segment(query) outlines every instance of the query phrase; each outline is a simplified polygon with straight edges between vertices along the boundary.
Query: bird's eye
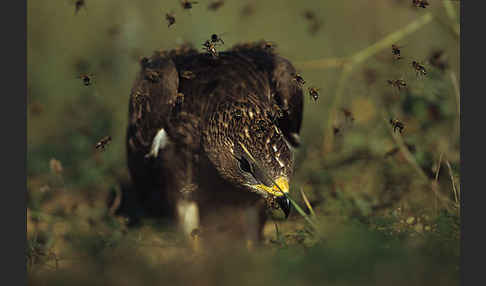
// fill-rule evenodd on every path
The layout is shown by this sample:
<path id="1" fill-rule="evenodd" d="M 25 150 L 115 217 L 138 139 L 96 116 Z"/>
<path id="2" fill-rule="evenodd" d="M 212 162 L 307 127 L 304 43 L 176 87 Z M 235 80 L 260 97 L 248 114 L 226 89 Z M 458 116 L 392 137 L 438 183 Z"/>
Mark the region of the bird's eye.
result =
<path id="1" fill-rule="evenodd" d="M 242 157 L 239 160 L 239 166 L 241 170 L 245 172 L 250 173 L 252 172 L 252 169 L 250 164 L 246 158 Z"/>

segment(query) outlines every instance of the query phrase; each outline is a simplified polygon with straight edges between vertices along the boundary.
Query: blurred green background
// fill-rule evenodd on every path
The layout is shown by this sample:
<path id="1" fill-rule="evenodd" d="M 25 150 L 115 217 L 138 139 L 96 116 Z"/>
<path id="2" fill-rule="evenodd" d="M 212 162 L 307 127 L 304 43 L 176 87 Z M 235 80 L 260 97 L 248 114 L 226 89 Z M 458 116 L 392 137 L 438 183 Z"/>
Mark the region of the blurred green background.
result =
<path id="1" fill-rule="evenodd" d="M 30 284 L 144 285 L 158 283 L 209 285 L 352 285 L 356 284 L 381 285 L 459 285 L 460 212 L 459 47 L 459 0 L 430 0 L 427 8 L 413 8 L 411 0 L 273 1 L 244 1 L 228 0 L 216 11 L 208 10 L 209 1 L 199 0 L 191 10 L 183 10 L 179 1 L 86 0 L 86 7 L 75 13 L 75 0 L 27 1 L 28 165 L 27 241 L 26 256 Z M 127 218 L 114 214 L 114 209 L 107 203 L 120 189 L 120 182 L 128 180 L 124 141 L 130 90 L 140 66 L 138 60 L 158 49 L 168 50 L 188 41 L 198 48 L 214 33 L 221 34 L 227 50 L 237 43 L 263 40 L 275 42 L 277 52 L 291 61 L 309 85 L 319 88 L 320 98 L 316 101 L 306 94 L 302 134 L 303 146 L 297 150 L 295 174 L 291 186 L 292 197 L 308 212 L 299 190 L 306 194 L 316 214 L 320 232 L 313 231 L 296 211 L 285 222 L 277 217 L 269 221 L 265 229 L 265 244 L 260 251 L 225 250 L 200 257 L 192 253 L 179 235 L 157 220 L 145 219 L 137 227 L 128 227 Z M 95 144 L 107 134 L 114 138 L 103 153 L 95 149 Z M 399 91 L 386 82 L 395 78 L 407 81 L 407 89 Z M 417 76 L 411 64 L 414 59 L 427 68 L 427 76 Z M 389 118 L 399 119 L 405 126 L 403 133 L 394 133 Z M 394 61 L 390 43 L 400 45 L 403 59 Z M 79 75 L 93 74 L 93 84 L 85 87 Z M 176 23 L 168 29 L 165 13 L 175 14 Z M 403 29 L 411 24 L 419 26 L 408 34 Z M 305 11 L 313 11 L 315 19 L 304 18 Z M 354 121 L 344 115 L 343 108 L 351 112 Z M 431 58 L 434 52 L 442 52 L 441 58 Z"/>

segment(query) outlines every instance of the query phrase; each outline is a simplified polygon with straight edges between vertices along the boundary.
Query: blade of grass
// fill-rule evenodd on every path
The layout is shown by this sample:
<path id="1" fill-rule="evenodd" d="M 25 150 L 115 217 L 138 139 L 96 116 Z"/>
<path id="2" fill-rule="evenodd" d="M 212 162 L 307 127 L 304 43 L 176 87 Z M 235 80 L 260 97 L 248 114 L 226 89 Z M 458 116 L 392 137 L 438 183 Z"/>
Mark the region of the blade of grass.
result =
<path id="1" fill-rule="evenodd" d="M 403 155 L 405 159 L 409 164 L 417 173 L 420 177 L 422 179 L 427 182 L 429 181 L 428 177 L 419 165 L 412 154 L 410 152 L 406 146 L 401 136 L 400 135 L 396 135 L 393 129 L 389 127 L 390 133 L 392 138 L 398 146 L 400 151 Z M 388 125 L 389 120 L 390 116 L 385 115 L 383 116 L 385 124 Z"/>
<path id="2" fill-rule="evenodd" d="M 459 207 L 459 200 L 460 198 L 457 190 L 455 186 L 455 183 L 453 174 L 451 166 L 448 160 L 445 161 L 448 168 L 449 174 L 450 177 L 453 190 L 454 197 L 455 201 L 457 207 Z"/>
<path id="3" fill-rule="evenodd" d="M 431 188 L 435 195 L 449 210 L 450 206 L 450 200 L 442 195 L 434 186 L 435 181 L 430 181 L 425 173 L 419 165 L 414 156 L 413 156 L 405 145 L 403 140 L 401 136 L 397 136 L 390 127 L 390 132 L 393 139 L 398 146 L 400 151 L 403 155 L 408 164 L 414 169 L 422 180 L 426 183 L 431 184 Z M 384 115 L 384 121 L 388 126 L 388 120 L 385 118 L 390 118 Z"/>
<path id="4" fill-rule="evenodd" d="M 449 74 L 450 78 L 454 88 L 456 101 L 457 113 L 457 127 L 459 130 L 460 126 L 460 89 L 458 81 L 456 75 L 453 71 L 450 71 Z"/>
<path id="5" fill-rule="evenodd" d="M 307 197 L 304 192 L 302 187 L 301 186 L 300 190 L 302 197 L 309 210 L 313 217 L 316 217 L 316 215 L 308 199 L 307 198 Z"/>
<path id="6" fill-rule="evenodd" d="M 439 157 L 439 160 L 438 165 L 435 176 L 434 193 L 435 194 L 438 192 L 437 187 L 438 189 L 438 178 L 441 166 L 442 159 L 443 153 L 442 151 Z M 437 215 L 437 196 L 435 195 L 434 198 L 434 210 Z"/>

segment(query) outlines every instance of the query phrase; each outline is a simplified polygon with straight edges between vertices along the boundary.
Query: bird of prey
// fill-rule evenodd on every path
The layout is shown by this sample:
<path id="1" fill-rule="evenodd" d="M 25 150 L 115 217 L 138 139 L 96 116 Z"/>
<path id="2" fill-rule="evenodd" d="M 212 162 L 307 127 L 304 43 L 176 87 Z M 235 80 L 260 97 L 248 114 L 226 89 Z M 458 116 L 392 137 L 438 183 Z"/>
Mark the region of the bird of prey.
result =
<path id="1" fill-rule="evenodd" d="M 257 242 L 262 240 L 262 233 L 268 207 L 281 208 L 287 217 L 290 210 L 290 203 L 285 194 L 289 192 L 289 181 L 293 172 L 293 150 L 300 145 L 299 132 L 301 127 L 303 108 L 303 93 L 300 85 L 294 79 L 296 71 L 288 60 L 280 56 L 264 42 L 239 44 L 215 57 L 208 53 L 199 52 L 187 44 L 170 51 L 157 51 L 149 58 L 142 59 L 140 71 L 132 87 L 129 104 L 129 120 L 126 139 L 128 168 L 138 196 L 149 211 L 159 214 L 173 216 L 187 235 L 200 228 L 203 233 L 224 233 L 238 239 Z"/>

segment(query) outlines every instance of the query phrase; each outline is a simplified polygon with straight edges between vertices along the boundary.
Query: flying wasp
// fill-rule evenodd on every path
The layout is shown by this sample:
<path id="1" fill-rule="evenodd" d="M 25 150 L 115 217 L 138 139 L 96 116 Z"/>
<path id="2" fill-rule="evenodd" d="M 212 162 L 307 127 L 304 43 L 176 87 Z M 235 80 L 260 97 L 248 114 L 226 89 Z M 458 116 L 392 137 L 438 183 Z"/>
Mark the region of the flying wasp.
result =
<path id="1" fill-rule="evenodd" d="M 223 6 L 225 2 L 224 0 L 215 0 L 217 1 L 212 1 L 208 6 L 208 10 L 216 11 L 217 10 Z"/>
<path id="2" fill-rule="evenodd" d="M 168 23 L 168 27 L 169 27 L 174 24 L 175 24 L 176 20 L 174 15 L 171 13 L 166 13 L 166 16 L 165 17 Z"/>
<path id="3" fill-rule="evenodd" d="M 295 80 L 301 87 L 306 83 L 302 76 L 301 75 L 297 73 L 297 74 L 294 75 L 294 79 L 292 80 Z"/>
<path id="4" fill-rule="evenodd" d="M 203 48 L 210 54 L 215 58 L 218 56 L 218 53 L 216 49 L 216 45 L 210 40 L 206 40 L 204 44 L 203 43 Z"/>
<path id="5" fill-rule="evenodd" d="M 146 79 L 153 83 L 158 83 L 160 80 L 160 76 L 158 72 L 152 69 L 148 68 L 147 67 L 144 71 L 144 73 L 145 79 Z"/>
<path id="6" fill-rule="evenodd" d="M 216 46 L 216 44 L 221 43 L 223 46 L 224 44 L 224 42 L 221 37 L 216 34 L 212 34 L 211 37 L 211 43 L 215 44 Z"/>
<path id="7" fill-rule="evenodd" d="M 342 130 L 338 127 L 334 125 L 333 125 L 332 129 L 333 127 L 333 134 L 336 135 Z"/>
<path id="8" fill-rule="evenodd" d="M 348 120 L 352 122 L 355 120 L 353 116 L 352 112 L 345 108 L 341 108 L 341 110 L 343 113 L 347 121 Z"/>
<path id="9" fill-rule="evenodd" d="M 92 84 L 92 80 L 94 77 L 94 75 L 90 74 L 82 74 L 78 77 L 82 79 L 84 85 L 87 86 L 91 85 Z"/>
<path id="10" fill-rule="evenodd" d="M 86 4 L 85 0 L 76 0 L 74 4 L 75 6 L 75 14 L 76 14 L 82 9 L 80 8 L 85 8 L 86 10 Z"/>
<path id="11" fill-rule="evenodd" d="M 424 77 L 427 73 L 425 67 L 416 61 L 413 61 L 412 64 L 413 67 L 416 72 L 417 76 L 422 75 L 424 75 Z"/>
<path id="12" fill-rule="evenodd" d="M 242 18 L 246 18 L 254 14 L 255 10 L 254 3 L 250 3 L 252 2 L 248 3 L 244 6 L 241 8 L 240 13 L 240 17 Z"/>
<path id="13" fill-rule="evenodd" d="M 398 60 L 402 59 L 401 54 L 401 47 L 398 46 L 394 44 L 392 44 L 392 54 L 396 60 Z"/>
<path id="14" fill-rule="evenodd" d="M 311 35 L 315 35 L 319 30 L 321 27 L 321 22 L 317 17 L 314 12 L 310 10 L 306 10 L 303 14 L 304 18 L 309 21 L 310 24 L 309 31 Z"/>
<path id="15" fill-rule="evenodd" d="M 390 85 L 395 87 L 398 88 L 399 92 L 402 88 L 406 88 L 407 86 L 406 82 L 405 81 L 400 79 L 395 79 L 397 80 L 387 80 L 388 84 L 390 84 Z"/>
<path id="16" fill-rule="evenodd" d="M 144 69 L 148 68 L 151 62 L 149 58 L 145 57 L 142 57 L 139 62 L 140 62 L 140 65 L 142 69 Z"/>
<path id="17" fill-rule="evenodd" d="M 310 10 L 306 10 L 303 14 L 304 18 L 306 18 L 308 20 L 315 20 L 316 18 L 315 14 L 314 12 Z"/>
<path id="18" fill-rule="evenodd" d="M 111 136 L 105 136 L 107 137 L 103 137 L 97 144 L 96 142 L 95 148 L 99 150 L 104 151 L 106 146 L 110 143 L 112 139 Z"/>
<path id="19" fill-rule="evenodd" d="M 182 0 L 181 3 L 182 8 L 186 10 L 192 9 L 192 5 L 194 4 L 198 4 L 198 2 L 196 1 Z"/>
<path id="20" fill-rule="evenodd" d="M 272 42 L 266 41 L 263 44 L 263 48 L 266 50 L 270 51 L 276 48 L 276 44 Z"/>
<path id="21" fill-rule="evenodd" d="M 393 131 L 396 132 L 397 128 L 401 134 L 404 128 L 404 124 L 401 122 L 395 119 L 390 119 L 390 121 L 389 121 L 393 128 Z"/>
<path id="22" fill-rule="evenodd" d="M 179 93 L 176 95 L 175 104 L 176 108 L 179 109 L 180 109 L 184 101 L 184 95 L 183 93 Z"/>
<path id="23" fill-rule="evenodd" d="M 319 92 L 318 94 L 319 89 L 315 87 L 309 87 L 308 89 L 309 95 L 315 100 L 313 101 L 317 101 L 319 97 Z"/>
<path id="24" fill-rule="evenodd" d="M 444 52 L 443 50 L 437 50 L 432 52 L 429 58 L 429 63 L 434 67 L 442 71 L 446 70 L 448 67 L 447 57 Z"/>
<path id="25" fill-rule="evenodd" d="M 426 8 L 426 6 L 430 5 L 427 0 L 412 0 L 412 3 L 414 7 Z"/>
<path id="26" fill-rule="evenodd" d="M 184 101 L 184 94 L 182 93 L 178 93 L 175 99 L 175 102 L 173 112 L 175 113 L 179 113 L 182 109 L 182 105 Z"/>
<path id="27" fill-rule="evenodd" d="M 195 78 L 195 74 L 191 71 L 184 71 L 181 73 L 181 77 L 186 79 L 190 80 L 194 78 Z"/>

